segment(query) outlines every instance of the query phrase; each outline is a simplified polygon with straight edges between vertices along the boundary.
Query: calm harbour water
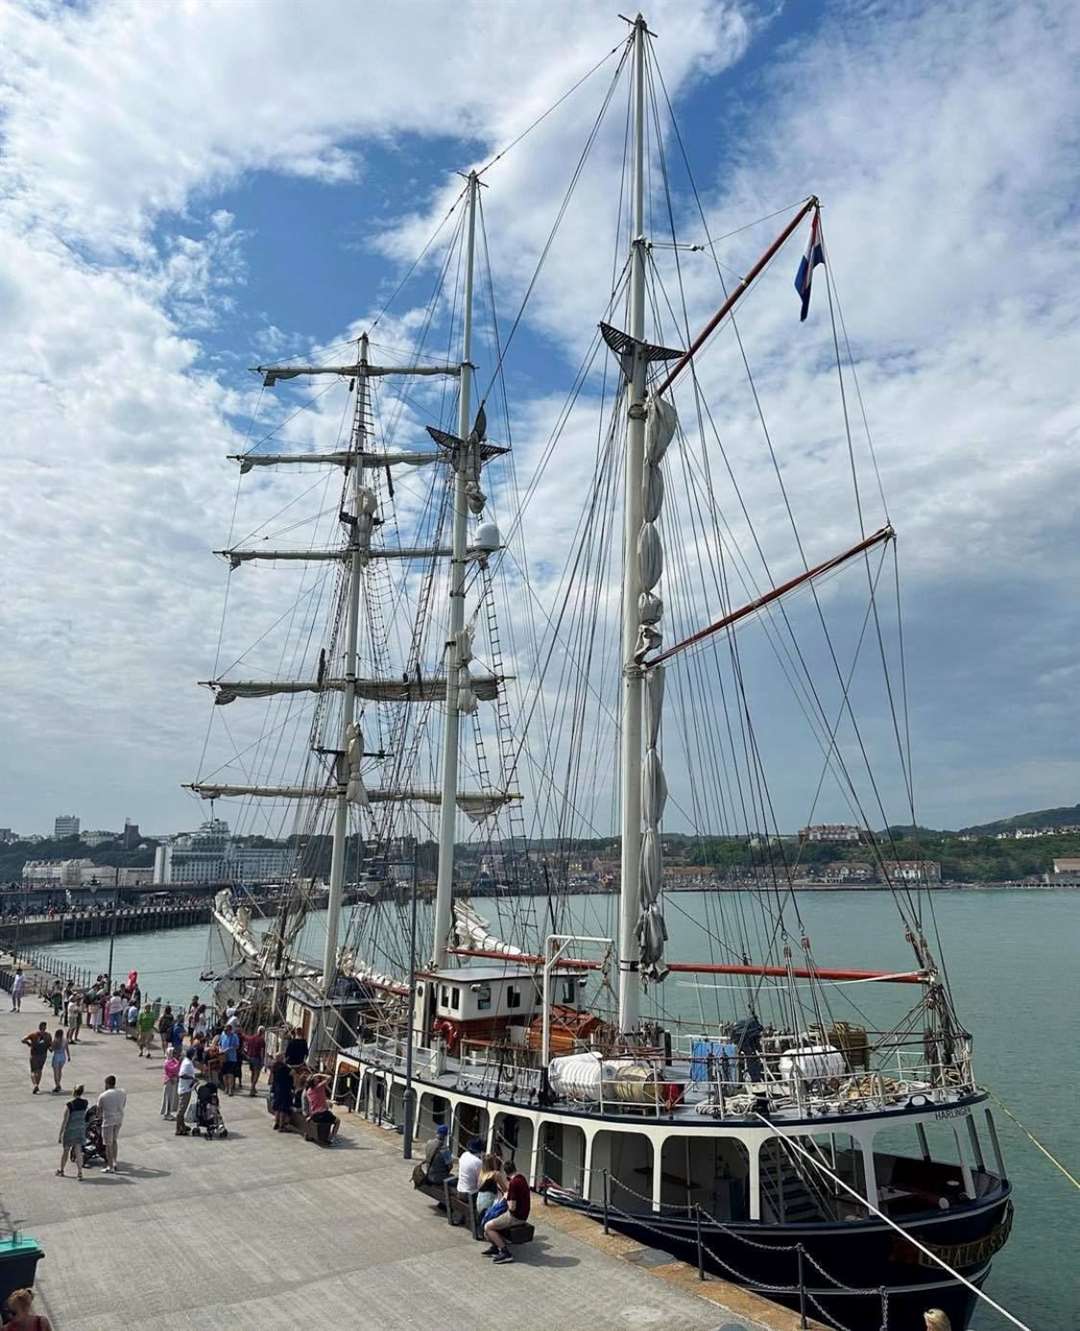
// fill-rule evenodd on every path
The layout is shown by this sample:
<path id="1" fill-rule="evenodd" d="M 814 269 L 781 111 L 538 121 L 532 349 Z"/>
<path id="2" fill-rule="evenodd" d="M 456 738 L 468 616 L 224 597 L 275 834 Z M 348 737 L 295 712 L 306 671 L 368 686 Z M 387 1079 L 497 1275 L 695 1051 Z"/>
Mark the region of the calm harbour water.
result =
<path id="1" fill-rule="evenodd" d="M 960 1019 L 975 1032 L 977 1074 L 1075 1174 L 1080 1163 L 1080 1114 L 1076 1113 L 1080 1010 L 1076 995 L 1076 973 L 1080 944 L 1080 891 L 941 891 L 934 895 L 936 914 Z M 1035 1331 L 1071 1331 L 1080 1325 L 1080 1196 L 998 1109 L 995 1114 L 1015 1194 L 1016 1220 L 1010 1243 L 996 1259 L 987 1291 Z M 913 962 L 892 902 L 887 893 L 804 893 L 799 904 L 820 965 L 907 969 Z M 208 960 L 208 930 L 201 927 L 117 939 L 113 973 L 138 969 L 144 993 L 184 1002 L 201 989 L 197 976 Z M 669 957 L 705 960 L 710 954 L 698 922 L 706 917 L 700 893 L 678 893 L 668 898 Z M 56 946 L 56 955 L 100 971 L 106 964 L 108 941 L 90 940 Z M 571 906 L 577 930 L 604 933 L 608 898 L 575 898 Z M 692 1020 L 701 1003 L 701 992 L 670 977 L 665 987 L 668 1008 Z M 883 986 L 861 986 L 857 1000 L 872 1018 L 896 997 L 882 994 Z M 302 949 L 317 957 L 326 921 L 315 914 L 307 923 Z M 1009 1324 L 987 1308 L 971 1324 L 980 1331 L 995 1331 Z"/>

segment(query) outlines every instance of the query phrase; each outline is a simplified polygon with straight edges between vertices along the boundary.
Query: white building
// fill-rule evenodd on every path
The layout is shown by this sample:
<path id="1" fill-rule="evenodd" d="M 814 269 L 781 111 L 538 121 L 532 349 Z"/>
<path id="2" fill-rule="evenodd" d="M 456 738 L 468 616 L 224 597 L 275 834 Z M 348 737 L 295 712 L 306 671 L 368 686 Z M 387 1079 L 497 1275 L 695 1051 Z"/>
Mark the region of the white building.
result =
<path id="1" fill-rule="evenodd" d="M 27 861 L 24 865 L 22 873 L 23 881 L 29 884 L 65 886 L 65 887 L 82 885 L 84 870 L 92 874 L 97 868 L 90 859 L 69 859 L 67 860 L 47 860 Z"/>
<path id="2" fill-rule="evenodd" d="M 253 847 L 236 842 L 229 836 L 229 826 L 224 820 L 215 819 L 204 822 L 193 833 L 182 833 L 158 845 L 155 854 L 153 881 L 155 885 L 207 883 L 229 881 L 252 881 L 280 879 L 288 874 L 294 860 L 294 851 L 280 847 Z"/>
<path id="3" fill-rule="evenodd" d="M 81 843 L 91 848 L 98 846 L 107 842 L 111 842 L 119 839 L 121 834 L 102 829 L 79 832 L 79 838 Z"/>
<path id="4" fill-rule="evenodd" d="M 941 882 L 941 872 L 940 863 L 932 861 L 899 860 L 885 862 L 882 876 L 893 882 L 902 882 L 936 884 Z"/>
<path id="5" fill-rule="evenodd" d="M 800 829 L 799 842 L 843 844 L 859 844 L 864 836 L 862 830 L 858 825 L 836 824 L 813 825 Z"/>
<path id="6" fill-rule="evenodd" d="M 57 815 L 54 821 L 54 839 L 58 840 L 78 836 L 80 831 L 80 818 L 75 815 Z"/>

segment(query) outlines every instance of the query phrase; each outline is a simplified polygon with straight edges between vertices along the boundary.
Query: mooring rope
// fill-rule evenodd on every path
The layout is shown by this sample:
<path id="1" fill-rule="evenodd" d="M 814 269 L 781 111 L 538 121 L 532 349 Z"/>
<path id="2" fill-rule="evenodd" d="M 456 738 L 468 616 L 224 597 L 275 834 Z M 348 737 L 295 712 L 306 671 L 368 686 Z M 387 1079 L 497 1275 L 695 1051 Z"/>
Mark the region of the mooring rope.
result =
<path id="1" fill-rule="evenodd" d="M 990 1097 L 1001 1110 L 1016 1124 L 1038 1150 L 1048 1158 L 1051 1162 L 1069 1181 L 1075 1188 L 1080 1189 L 1080 1180 L 1070 1172 L 1068 1168 L 1049 1151 L 991 1089 L 985 1088 Z"/>

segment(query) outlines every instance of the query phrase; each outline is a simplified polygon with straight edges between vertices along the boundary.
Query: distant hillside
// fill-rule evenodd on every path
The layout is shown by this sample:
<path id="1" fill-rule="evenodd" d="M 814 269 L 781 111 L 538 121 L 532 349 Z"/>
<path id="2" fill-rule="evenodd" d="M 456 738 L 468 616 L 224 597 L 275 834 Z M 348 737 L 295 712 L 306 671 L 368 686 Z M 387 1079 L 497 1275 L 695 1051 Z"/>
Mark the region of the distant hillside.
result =
<path id="1" fill-rule="evenodd" d="M 966 834 L 993 836 L 1000 832 L 1006 832 L 1024 828 L 1080 825 L 1080 804 L 1076 805 L 1028 812 L 986 824 L 967 827 L 960 830 Z"/>

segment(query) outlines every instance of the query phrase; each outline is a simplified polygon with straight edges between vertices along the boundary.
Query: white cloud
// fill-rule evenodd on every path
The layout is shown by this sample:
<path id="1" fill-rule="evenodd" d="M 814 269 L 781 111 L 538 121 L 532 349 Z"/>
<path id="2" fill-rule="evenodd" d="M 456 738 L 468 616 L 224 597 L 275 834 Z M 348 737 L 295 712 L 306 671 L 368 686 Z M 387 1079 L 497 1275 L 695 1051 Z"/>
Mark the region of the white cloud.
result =
<path id="1" fill-rule="evenodd" d="M 317 25 L 292 5 L 261 3 L 10 5 L 0 10 L 4 200 L 0 220 L 0 416 L 5 422 L 0 536 L 10 591 L 3 600 L 5 729 L 11 737 L 7 822 L 44 826 L 50 808 L 77 804 L 104 826 L 124 812 L 174 823 L 185 816 L 171 786 L 194 768 L 206 703 L 187 683 L 206 676 L 216 653 L 222 576 L 204 549 L 229 529 L 235 477 L 221 456 L 242 446 L 236 427 L 258 394 L 207 371 L 203 343 L 245 299 L 245 229 L 217 204 L 221 188 L 259 170 L 355 188 L 362 211 L 369 146 L 408 136 L 469 138 L 479 162 L 518 133 L 621 35 L 605 5 L 461 6 L 451 29 L 442 6 L 375 7 L 360 27 L 349 4 L 322 6 Z M 947 698 L 964 644 L 941 662 L 919 605 L 956 618 L 991 612 L 993 584 L 1017 580 L 1064 599 L 1078 572 L 1068 495 L 1077 478 L 1075 231 L 1077 20 L 1067 11 L 987 2 L 979 11 L 946 5 L 895 12 L 836 6 L 815 36 L 777 54 L 736 103 L 723 76 L 709 86 L 709 126 L 686 127 L 714 232 L 721 233 L 815 188 L 827 202 L 826 225 L 907 568 L 914 576 L 916 673 Z M 811 556 L 829 552 L 852 535 L 827 323 L 821 275 L 811 324 L 797 327 L 789 250 L 750 300 L 740 322 Z M 489 173 L 485 209 L 503 309 L 515 309 L 608 74 L 602 71 Z M 562 379 L 603 309 L 616 224 L 610 186 L 622 162 L 621 109 L 614 108 L 530 309 L 530 331 L 559 339 L 550 380 Z M 722 333 L 702 370 L 738 474 L 778 569 L 792 567 L 791 546 L 731 336 Z M 763 16 L 699 1 L 650 11 L 667 84 L 675 95 L 728 68 L 767 27 Z M 589 420 L 572 427 L 584 450 L 558 459 L 529 512 L 535 569 L 559 565 L 595 440 Z M 460 184 L 451 178 L 435 198 L 401 199 L 379 245 L 395 261 L 414 254 Z M 1049 743 L 1069 696 L 1055 642 L 1034 643 L 1045 725 L 1015 740 L 1030 773 L 1032 743 Z M 551 425 L 552 385 L 523 378 L 514 416 L 522 476 Z M 957 807 L 956 772 L 979 764 L 978 732 L 943 758 L 929 788 L 935 807 Z M 702 255 L 685 257 L 693 322 L 717 300 L 718 285 Z M 333 443 L 341 407 L 300 416 L 286 431 L 295 442 Z M 256 350 L 269 358 L 304 340 L 266 308 Z M 722 261 L 743 269 L 775 222 L 722 243 Z M 273 605 L 270 580 L 244 575 L 251 602 L 236 641 Z M 259 477 L 255 520 L 272 512 L 289 488 Z M 957 563 L 976 577 L 968 606 L 946 594 Z M 380 334 L 389 342 L 415 332 L 416 314 Z M 975 688 L 956 707 L 993 706 L 994 694 Z M 1000 677 L 1022 687 L 1027 665 L 1018 656 Z M 680 192 L 683 231 L 701 232 Z M 1010 803 L 996 774 L 985 797 Z M 1061 631 L 1075 619 L 1059 599 Z M 296 506 L 314 512 L 321 491 Z"/>

